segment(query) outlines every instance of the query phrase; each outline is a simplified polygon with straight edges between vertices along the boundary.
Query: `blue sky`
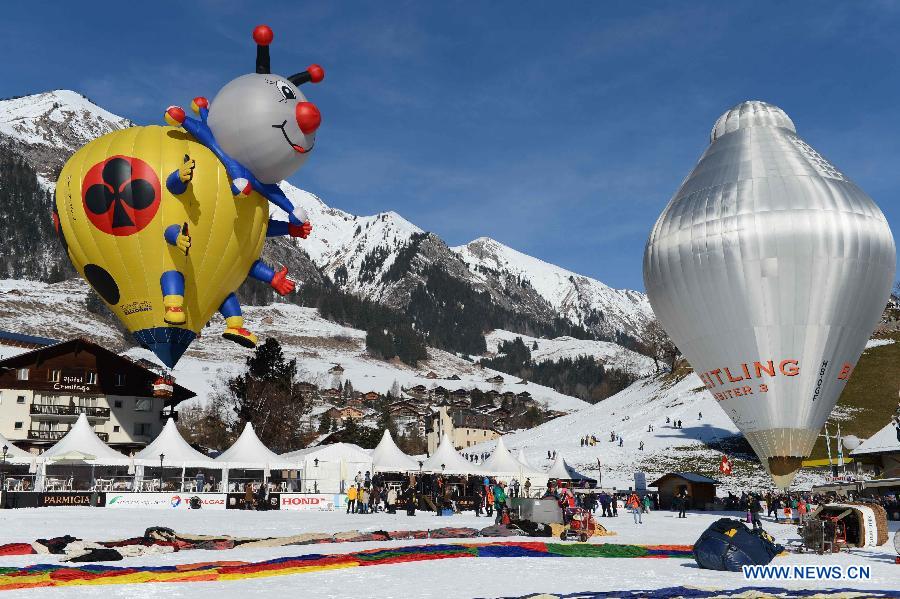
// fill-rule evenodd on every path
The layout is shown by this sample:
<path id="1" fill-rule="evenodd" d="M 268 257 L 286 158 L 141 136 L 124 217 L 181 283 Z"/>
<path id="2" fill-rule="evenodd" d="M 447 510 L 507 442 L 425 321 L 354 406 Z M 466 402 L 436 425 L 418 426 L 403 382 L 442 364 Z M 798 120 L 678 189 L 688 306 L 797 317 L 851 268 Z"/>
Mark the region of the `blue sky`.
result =
<path id="1" fill-rule="evenodd" d="M 796 123 L 799 134 L 877 200 L 895 229 L 900 220 L 900 124 L 897 32 L 900 28 L 900 5 L 891 3 L 765 2 L 742 3 L 702 2 L 379 2 L 248 2 L 226 1 L 161 2 L 148 9 L 124 2 L 59 3 L 5 2 L 0 97 L 64 88 L 80 91 L 105 108 L 141 123 L 160 123 L 166 105 L 187 105 L 196 94 L 212 98 L 225 81 L 254 69 L 253 25 L 266 22 L 274 29 L 273 72 L 289 75 L 316 61 L 327 69 L 324 83 L 303 89 L 324 115 L 314 155 L 292 182 L 321 196 L 329 204 L 360 215 L 393 210 L 454 245 L 487 235 L 525 252 L 616 286 L 642 289 L 641 260 L 645 240 L 655 219 L 708 143 L 708 131 L 721 112 L 744 99 L 762 99 L 783 107 Z"/>

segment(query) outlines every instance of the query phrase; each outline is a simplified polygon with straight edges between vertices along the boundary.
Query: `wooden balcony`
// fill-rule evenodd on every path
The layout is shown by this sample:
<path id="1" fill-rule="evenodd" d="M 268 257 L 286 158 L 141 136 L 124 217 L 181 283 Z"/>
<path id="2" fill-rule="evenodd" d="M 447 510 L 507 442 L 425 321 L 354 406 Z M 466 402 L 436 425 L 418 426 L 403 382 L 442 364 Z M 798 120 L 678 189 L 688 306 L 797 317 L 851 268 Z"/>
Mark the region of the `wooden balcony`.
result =
<path id="1" fill-rule="evenodd" d="M 90 419 L 109 419 L 110 415 L 110 409 L 105 407 L 95 407 L 64 404 L 38 404 L 34 403 L 29 406 L 29 412 L 31 416 L 39 418 L 41 417 L 76 418 L 83 413 Z"/>

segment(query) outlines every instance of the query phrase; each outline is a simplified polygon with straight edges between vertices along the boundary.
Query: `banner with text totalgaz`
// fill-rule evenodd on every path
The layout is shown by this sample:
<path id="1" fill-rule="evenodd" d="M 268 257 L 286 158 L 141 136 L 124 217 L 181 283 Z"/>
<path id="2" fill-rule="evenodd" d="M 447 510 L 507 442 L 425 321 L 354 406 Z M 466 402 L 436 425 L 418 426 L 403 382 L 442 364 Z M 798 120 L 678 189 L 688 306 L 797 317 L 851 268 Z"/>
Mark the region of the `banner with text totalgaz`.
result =
<path id="1" fill-rule="evenodd" d="M 280 510 L 287 510 L 312 511 L 333 511 L 346 508 L 347 503 L 346 494 L 305 494 L 283 493 L 280 496 Z"/>
<path id="2" fill-rule="evenodd" d="M 169 509 L 190 509 L 190 498 L 195 495 L 189 493 L 107 493 L 106 502 L 106 507 L 113 508 L 146 508 Z M 217 494 L 205 493 L 196 495 L 201 498 L 202 509 L 224 510 L 226 506 L 226 494 Z"/>

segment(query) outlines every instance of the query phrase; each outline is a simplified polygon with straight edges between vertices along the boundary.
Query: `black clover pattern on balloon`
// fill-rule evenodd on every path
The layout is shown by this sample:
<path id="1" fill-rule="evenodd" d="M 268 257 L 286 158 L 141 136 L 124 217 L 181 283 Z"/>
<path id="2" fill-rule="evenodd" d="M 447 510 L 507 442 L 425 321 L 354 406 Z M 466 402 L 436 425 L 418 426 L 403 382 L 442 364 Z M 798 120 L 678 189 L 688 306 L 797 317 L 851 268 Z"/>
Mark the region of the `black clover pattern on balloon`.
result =
<path id="1" fill-rule="evenodd" d="M 89 211 L 97 215 L 103 215 L 109 212 L 111 206 L 113 211 L 111 225 L 112 229 L 136 226 L 133 212 L 144 210 L 152 206 L 157 198 L 157 193 L 152 183 L 146 179 L 134 177 L 131 161 L 117 157 L 109 160 L 102 168 L 102 182 L 91 185 L 85 192 L 85 204 Z"/>

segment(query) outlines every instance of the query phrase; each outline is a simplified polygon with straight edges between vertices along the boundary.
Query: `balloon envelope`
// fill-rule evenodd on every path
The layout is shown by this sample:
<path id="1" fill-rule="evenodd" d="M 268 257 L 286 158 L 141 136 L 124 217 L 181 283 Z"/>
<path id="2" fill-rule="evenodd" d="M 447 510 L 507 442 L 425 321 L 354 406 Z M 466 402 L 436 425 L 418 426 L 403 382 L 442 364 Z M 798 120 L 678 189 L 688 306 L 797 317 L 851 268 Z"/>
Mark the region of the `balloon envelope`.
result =
<path id="1" fill-rule="evenodd" d="M 225 169 L 212 152 L 184 132 L 170 127 L 145 126 L 129 128 L 100 137 L 78 150 L 65 165 L 57 182 L 55 218 L 61 238 L 76 269 L 82 275 L 141 344 L 152 350 L 167 365 L 172 368 L 197 334 L 228 295 L 242 283 L 263 247 L 268 220 L 268 202 L 255 192 L 240 199 L 233 198 Z M 187 324 L 175 327 L 165 323 L 160 279 L 164 271 L 181 271 L 185 280 L 184 308 Z M 165 180 L 185 161 L 185 155 L 196 161 L 193 178 L 183 194 L 176 196 L 168 191 Z M 193 243 L 187 256 L 164 240 L 166 227 L 186 224 Z"/>
<path id="2" fill-rule="evenodd" d="M 793 123 L 781 109 L 762 102 L 745 102 L 724 113 L 714 125 L 709 146 L 655 223 L 644 254 L 644 282 L 657 318 L 722 407 L 741 430 L 779 487 L 788 486 L 833 408 L 885 306 L 894 276 L 895 245 L 885 217 L 872 199 L 798 136 Z"/>

